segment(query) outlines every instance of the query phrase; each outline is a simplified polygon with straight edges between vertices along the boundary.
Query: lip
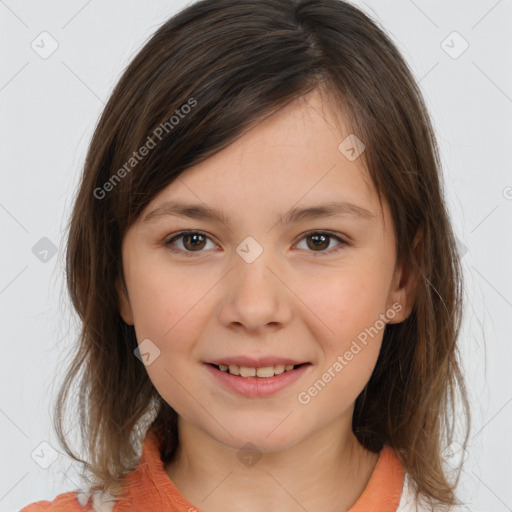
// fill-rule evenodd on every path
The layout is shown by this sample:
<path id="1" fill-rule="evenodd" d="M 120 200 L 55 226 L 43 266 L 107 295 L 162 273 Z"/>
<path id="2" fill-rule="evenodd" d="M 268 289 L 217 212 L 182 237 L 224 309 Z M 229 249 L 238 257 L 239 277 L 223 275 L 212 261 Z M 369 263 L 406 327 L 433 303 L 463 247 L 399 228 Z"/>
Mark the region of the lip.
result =
<path id="1" fill-rule="evenodd" d="M 266 397 L 276 393 L 294 383 L 304 375 L 312 364 L 307 363 L 302 365 L 295 369 L 273 377 L 264 378 L 258 377 L 244 377 L 232 375 L 227 372 L 224 372 L 216 368 L 211 364 L 205 363 L 206 367 L 215 380 L 228 389 L 246 397 Z"/>
<path id="2" fill-rule="evenodd" d="M 245 356 L 233 356 L 235 357 L 225 356 L 227 357 L 214 359 L 206 362 L 218 366 L 221 364 L 242 366 L 252 368 L 260 368 L 269 366 L 284 365 L 297 365 L 306 363 L 308 361 L 300 361 L 274 356 L 264 356 L 256 358 Z"/>

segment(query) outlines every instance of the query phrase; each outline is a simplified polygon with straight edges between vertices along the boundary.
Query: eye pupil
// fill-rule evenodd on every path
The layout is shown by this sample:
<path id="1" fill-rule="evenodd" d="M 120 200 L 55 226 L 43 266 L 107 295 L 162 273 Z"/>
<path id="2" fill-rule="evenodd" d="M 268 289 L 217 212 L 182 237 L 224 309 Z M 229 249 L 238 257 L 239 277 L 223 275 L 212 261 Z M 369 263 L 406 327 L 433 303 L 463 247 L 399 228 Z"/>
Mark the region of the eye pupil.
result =
<path id="1" fill-rule="evenodd" d="M 204 246 L 205 241 L 205 237 L 203 235 L 199 234 L 187 234 L 183 235 L 183 242 L 184 246 L 188 249 L 199 249 L 197 248 L 202 249 Z M 193 240 L 192 245 L 193 246 L 189 247 L 187 242 L 191 240 L 192 239 Z M 197 243 L 199 240 L 199 246 Z M 202 243 L 203 245 L 200 244 Z"/>
<path id="2" fill-rule="evenodd" d="M 321 234 L 317 234 L 315 235 L 311 235 L 307 237 L 308 241 L 312 239 L 316 240 L 312 246 L 308 243 L 309 248 L 324 249 L 329 246 L 328 240 L 329 238 L 328 236 Z"/>

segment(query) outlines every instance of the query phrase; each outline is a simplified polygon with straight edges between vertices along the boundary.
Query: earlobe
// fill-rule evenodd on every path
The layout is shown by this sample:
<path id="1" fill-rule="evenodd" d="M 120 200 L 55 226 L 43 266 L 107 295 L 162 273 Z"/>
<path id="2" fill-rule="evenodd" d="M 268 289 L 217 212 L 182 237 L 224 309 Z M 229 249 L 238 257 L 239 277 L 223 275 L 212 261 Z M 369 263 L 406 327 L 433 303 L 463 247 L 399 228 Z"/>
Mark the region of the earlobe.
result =
<path id="1" fill-rule="evenodd" d="M 116 286 L 118 297 L 119 312 L 122 318 L 126 324 L 130 325 L 134 325 L 132 308 L 129 301 L 128 293 L 123 280 L 122 284 L 119 278 L 116 283 Z"/>
<path id="2" fill-rule="evenodd" d="M 416 300 L 419 281 L 419 270 L 413 261 L 409 260 L 397 269 L 394 276 L 393 285 L 390 296 L 390 304 L 387 306 L 398 312 L 388 323 L 399 323 L 407 319 L 412 311 Z M 422 243 L 423 237 L 422 228 L 420 227 L 415 236 L 413 243 L 412 251 L 414 255 L 415 261 L 420 261 L 419 255 L 422 249 Z"/>

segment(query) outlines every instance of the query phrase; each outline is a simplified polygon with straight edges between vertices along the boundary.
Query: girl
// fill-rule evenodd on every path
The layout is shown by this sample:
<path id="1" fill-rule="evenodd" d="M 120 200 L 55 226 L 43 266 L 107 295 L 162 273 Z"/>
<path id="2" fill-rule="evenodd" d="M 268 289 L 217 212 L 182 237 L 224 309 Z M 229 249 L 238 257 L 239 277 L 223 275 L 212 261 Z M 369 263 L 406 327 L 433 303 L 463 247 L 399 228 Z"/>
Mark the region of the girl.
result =
<path id="1" fill-rule="evenodd" d="M 441 188 L 438 149 L 424 101 L 407 65 L 389 38 L 360 9 L 339 0 L 202 0 L 185 8 L 159 29 L 130 64 L 114 90 L 94 134 L 71 219 L 67 251 L 67 277 L 70 294 L 83 326 L 76 355 L 56 401 L 56 431 L 68 455 L 84 464 L 87 487 L 24 507 L 23 512 L 84 510 L 213 512 L 243 510 L 379 512 L 452 509 L 460 504 L 454 492 L 458 478 L 448 473 L 444 459 L 451 442 L 457 396 L 469 421 L 467 401 L 456 346 L 462 312 L 461 268 Z M 64 416 L 73 380 L 80 376 L 79 424 L 87 456 L 84 461 L 65 442 Z"/>

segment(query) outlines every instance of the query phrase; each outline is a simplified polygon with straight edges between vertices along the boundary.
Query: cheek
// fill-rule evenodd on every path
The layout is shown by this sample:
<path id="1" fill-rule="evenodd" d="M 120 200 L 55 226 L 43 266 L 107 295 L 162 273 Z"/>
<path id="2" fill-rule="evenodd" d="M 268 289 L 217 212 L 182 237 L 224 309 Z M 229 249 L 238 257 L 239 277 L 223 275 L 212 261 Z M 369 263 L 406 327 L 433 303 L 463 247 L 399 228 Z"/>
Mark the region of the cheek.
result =
<path id="1" fill-rule="evenodd" d="M 309 281 L 306 286 L 301 285 L 300 290 L 304 301 L 317 315 L 317 319 L 327 327 L 327 331 L 336 343 L 356 335 L 367 328 L 371 328 L 385 311 L 390 278 L 383 267 L 363 263 L 347 266 L 336 272 L 331 272 L 322 280 L 316 276 Z M 324 283 L 321 287 L 317 286 L 320 281 Z"/>
<path id="2" fill-rule="evenodd" d="M 175 292 L 168 284 L 166 278 L 157 271 L 150 272 L 138 272 L 133 276 L 131 284 L 130 295 L 131 302 L 134 318 L 135 328 L 138 334 L 139 342 L 141 337 L 155 339 L 155 341 L 160 341 L 164 333 L 173 326 L 172 312 L 180 313 L 176 310 L 179 305 Z"/>
<path id="3" fill-rule="evenodd" d="M 155 355 L 146 367 L 149 378 L 158 392 L 166 402 L 186 417 L 189 409 L 188 396 L 183 390 L 193 388 L 193 379 L 191 374 L 185 370 L 185 363 L 193 359 L 193 348 L 199 323 L 195 321 L 200 307 L 200 298 L 204 296 L 208 286 L 197 286 L 184 274 L 154 265 L 150 271 L 139 271 L 132 275 L 132 284 L 131 297 L 136 335 L 140 351 L 143 352 L 143 342 Z"/>
<path id="4" fill-rule="evenodd" d="M 319 389 L 317 406 L 328 408 L 332 400 L 341 407 L 347 407 L 355 400 L 370 378 L 379 355 L 383 334 L 386 324 L 380 316 L 386 311 L 386 300 L 390 277 L 384 272 L 388 270 L 361 259 L 335 273 L 331 272 L 328 279 L 324 279 L 325 286 L 319 289 L 317 283 L 314 287 L 311 279 L 309 290 L 302 288 L 305 297 L 304 302 L 316 313 L 309 328 L 315 335 L 321 349 L 318 372 L 314 377 L 321 380 L 316 386 L 313 382 L 309 384 Z"/>
<path id="5" fill-rule="evenodd" d="M 148 338 L 158 349 L 160 356 L 157 366 L 146 367 L 151 379 L 158 378 L 158 368 L 180 373 L 185 362 L 200 358 L 194 351 L 195 343 L 211 313 L 208 293 L 217 280 L 210 276 L 198 277 L 197 272 L 193 273 L 182 269 L 171 268 L 167 265 L 154 264 L 146 266 L 144 272 L 140 269 L 132 275 L 132 287 L 130 291 L 136 335 L 139 343 Z"/>
<path id="6" fill-rule="evenodd" d="M 187 322 L 187 318 L 193 311 L 194 306 L 206 292 L 208 283 L 203 285 L 195 281 L 185 272 L 179 272 L 166 265 L 151 262 L 139 266 L 131 275 L 131 281 L 130 296 L 134 317 L 135 326 L 142 336 L 147 337 L 153 336 L 160 344 L 171 338 L 177 329 L 182 329 Z"/>

